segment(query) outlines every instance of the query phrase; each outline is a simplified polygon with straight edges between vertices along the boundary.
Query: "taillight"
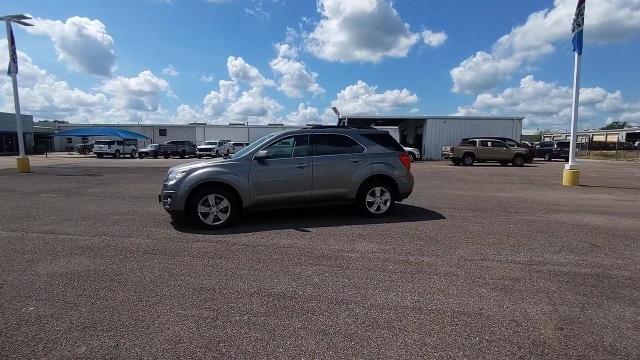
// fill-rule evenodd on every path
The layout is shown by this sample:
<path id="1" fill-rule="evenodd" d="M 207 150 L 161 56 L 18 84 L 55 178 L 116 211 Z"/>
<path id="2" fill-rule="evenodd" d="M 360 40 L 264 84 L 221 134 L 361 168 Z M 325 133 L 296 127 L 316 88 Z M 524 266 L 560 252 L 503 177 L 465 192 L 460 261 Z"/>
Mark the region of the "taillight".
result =
<path id="1" fill-rule="evenodd" d="M 402 163 L 406 169 L 410 171 L 411 167 L 411 157 L 405 152 L 400 154 L 399 158 Z"/>

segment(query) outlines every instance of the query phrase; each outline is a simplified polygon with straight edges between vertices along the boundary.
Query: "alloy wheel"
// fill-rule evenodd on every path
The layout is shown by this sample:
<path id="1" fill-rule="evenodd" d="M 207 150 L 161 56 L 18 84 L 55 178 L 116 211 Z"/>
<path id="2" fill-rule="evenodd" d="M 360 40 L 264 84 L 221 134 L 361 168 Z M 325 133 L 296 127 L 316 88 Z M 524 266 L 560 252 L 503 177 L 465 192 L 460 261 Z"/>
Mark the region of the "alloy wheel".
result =
<path id="1" fill-rule="evenodd" d="M 199 219 L 205 224 L 210 225 L 219 225 L 225 222 L 231 214 L 231 204 L 227 198 L 219 194 L 209 194 L 211 195 L 204 196 L 198 203 L 197 211 Z"/>
<path id="2" fill-rule="evenodd" d="M 391 205 L 392 199 L 391 195 L 389 191 L 383 187 L 373 187 L 367 194 L 365 199 L 367 208 L 371 213 L 376 214 L 381 214 L 385 213 L 389 209 Z"/>

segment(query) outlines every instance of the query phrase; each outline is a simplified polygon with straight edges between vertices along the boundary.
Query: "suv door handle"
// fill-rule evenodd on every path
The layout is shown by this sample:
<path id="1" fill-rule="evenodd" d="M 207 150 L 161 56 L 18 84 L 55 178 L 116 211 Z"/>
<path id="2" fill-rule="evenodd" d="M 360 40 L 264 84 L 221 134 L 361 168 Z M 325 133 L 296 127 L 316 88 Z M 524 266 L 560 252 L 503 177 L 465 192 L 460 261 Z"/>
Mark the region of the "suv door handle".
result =
<path id="1" fill-rule="evenodd" d="M 300 169 L 303 169 L 309 166 L 308 164 L 304 163 L 299 163 L 301 164 L 296 164 L 295 166 Z"/>

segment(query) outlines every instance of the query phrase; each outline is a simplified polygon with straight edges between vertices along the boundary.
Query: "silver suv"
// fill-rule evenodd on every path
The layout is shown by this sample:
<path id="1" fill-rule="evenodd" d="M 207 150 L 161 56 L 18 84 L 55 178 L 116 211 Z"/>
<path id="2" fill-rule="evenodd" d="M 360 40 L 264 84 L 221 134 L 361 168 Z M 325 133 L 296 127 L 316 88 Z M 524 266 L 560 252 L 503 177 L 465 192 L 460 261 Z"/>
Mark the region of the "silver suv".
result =
<path id="1" fill-rule="evenodd" d="M 370 128 L 332 127 L 323 126 L 271 134 L 258 139 L 229 158 L 198 162 L 177 166 L 168 170 L 159 199 L 163 206 L 176 220 L 185 218 L 201 226 L 214 229 L 225 227 L 238 217 L 243 210 L 280 207 L 305 206 L 311 204 L 354 203 L 369 217 L 381 217 L 386 215 L 394 208 L 395 202 L 404 200 L 412 193 L 414 181 L 410 170 L 411 158 L 396 140 L 386 132 Z"/>

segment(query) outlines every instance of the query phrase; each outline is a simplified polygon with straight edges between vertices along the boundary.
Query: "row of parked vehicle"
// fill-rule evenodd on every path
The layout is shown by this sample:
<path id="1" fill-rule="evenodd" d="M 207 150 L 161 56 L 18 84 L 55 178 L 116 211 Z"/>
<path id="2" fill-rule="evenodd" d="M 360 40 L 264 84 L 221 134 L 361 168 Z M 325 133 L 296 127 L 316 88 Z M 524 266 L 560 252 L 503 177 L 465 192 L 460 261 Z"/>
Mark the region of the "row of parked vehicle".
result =
<path id="1" fill-rule="evenodd" d="M 222 157 L 230 155 L 238 151 L 249 144 L 245 142 L 235 142 L 227 140 L 206 141 L 200 146 L 196 146 L 193 142 L 184 140 L 173 140 L 160 144 L 149 144 L 142 148 L 138 149 L 137 144 L 137 140 L 98 140 L 94 142 L 74 145 L 74 150 L 81 154 L 93 153 L 99 158 L 108 157 L 119 158 L 123 156 L 138 157 L 141 159 L 148 158 L 157 158 L 162 157 L 166 159 L 173 157 L 178 157 L 182 158 L 191 157 Z"/>
<path id="2" fill-rule="evenodd" d="M 535 158 L 540 158 L 546 161 L 551 161 L 555 159 L 561 159 L 565 161 L 569 160 L 570 146 L 569 141 L 545 141 L 535 145 L 527 142 L 519 142 L 510 138 L 500 137 L 476 137 L 472 138 L 463 138 L 458 146 L 446 146 L 442 148 L 441 155 L 444 159 L 449 160 L 455 165 L 471 166 L 476 162 L 497 162 L 504 166 L 511 164 L 515 166 L 522 166 L 526 163 L 532 163 Z"/>

